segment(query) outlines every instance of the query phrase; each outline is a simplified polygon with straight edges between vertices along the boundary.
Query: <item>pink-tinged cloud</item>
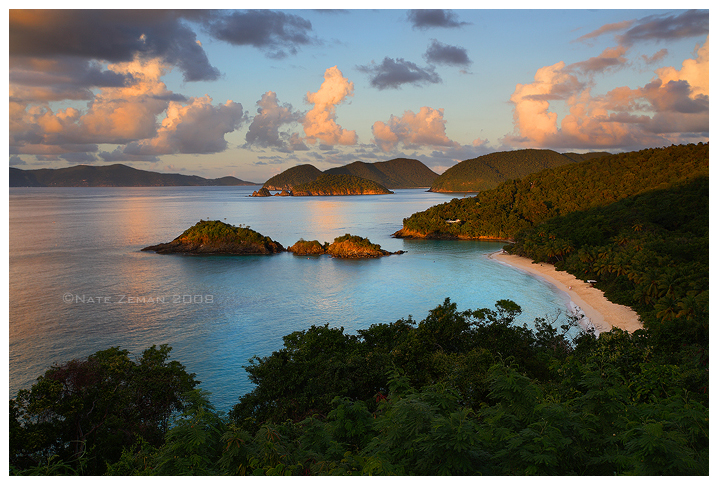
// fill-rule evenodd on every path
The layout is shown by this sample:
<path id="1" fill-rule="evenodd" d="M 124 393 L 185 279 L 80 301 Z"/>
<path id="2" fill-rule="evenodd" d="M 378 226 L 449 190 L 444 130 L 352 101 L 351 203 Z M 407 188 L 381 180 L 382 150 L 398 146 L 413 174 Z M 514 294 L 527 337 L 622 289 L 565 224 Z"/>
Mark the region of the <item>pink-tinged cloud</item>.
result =
<path id="1" fill-rule="evenodd" d="M 626 64 L 627 60 L 624 56 L 626 52 L 626 48 L 622 46 L 619 46 L 614 48 L 606 48 L 599 56 L 593 57 L 588 60 L 572 64 L 567 68 L 577 70 L 581 72 L 589 74 L 603 72 L 609 69 L 617 69 Z"/>
<path id="2" fill-rule="evenodd" d="M 135 155 L 158 155 L 182 153 L 203 154 L 220 152 L 226 149 L 227 145 L 224 135 L 237 129 L 244 120 L 244 112 L 241 104 L 229 101 L 222 105 L 212 106 L 212 100 L 208 95 L 200 98 L 192 98 L 190 104 L 186 105 L 176 102 L 170 102 L 164 119 L 154 138 L 131 143 L 125 148 L 124 153 Z"/>
<path id="3" fill-rule="evenodd" d="M 672 67 L 665 67 L 657 70 L 656 73 L 664 85 L 670 81 L 686 81 L 691 87 L 691 96 L 694 97 L 700 95 L 708 96 L 709 92 L 709 38 L 707 35 L 705 43 L 701 46 L 696 46 L 696 57 L 693 59 L 687 59 L 682 63 L 682 67 L 679 71 Z"/>
<path id="4" fill-rule="evenodd" d="M 445 133 L 445 121 L 443 117 L 444 110 L 427 107 L 422 107 L 416 114 L 411 111 L 405 111 L 401 118 L 392 115 L 387 123 L 376 121 L 372 127 L 373 141 L 384 151 L 390 151 L 394 149 L 401 143 L 407 148 L 415 148 L 421 146 L 446 147 L 455 147 L 459 145 L 450 140 Z"/>
<path id="5" fill-rule="evenodd" d="M 315 105 L 305 116 L 303 123 L 307 143 L 313 144 L 318 140 L 325 145 L 354 145 L 357 141 L 357 136 L 355 130 L 346 130 L 336 123 L 336 106 L 343 102 L 346 98 L 353 96 L 354 84 L 346 79 L 338 68 L 335 66 L 325 71 L 324 80 L 319 90 L 314 93 L 308 92 L 306 96 L 307 103 Z"/>
<path id="6" fill-rule="evenodd" d="M 157 128 L 156 117 L 166 109 L 172 94 L 159 79 L 166 71 L 166 65 L 155 59 L 115 64 L 107 66 L 108 71 L 132 78 L 133 83 L 120 87 L 103 87 L 88 104 L 88 109 L 83 113 L 73 108 L 53 112 L 47 103 L 30 103 L 17 94 L 23 91 L 23 86 L 10 84 L 11 107 L 10 112 L 10 144 L 24 150 L 23 146 L 31 144 L 54 145 L 77 144 L 114 143 L 124 144 L 130 141 L 155 136 Z"/>
<path id="7" fill-rule="evenodd" d="M 589 82 L 581 82 L 576 73 L 591 76 L 592 69 L 575 68 L 583 63 L 566 66 L 561 62 L 539 69 L 532 84 L 518 84 L 510 100 L 514 105 L 514 125 L 516 133 L 505 137 L 503 143 L 509 146 L 536 147 L 561 149 L 568 148 L 599 148 L 643 146 L 652 146 L 673 142 L 681 143 L 683 135 L 692 140 L 705 135 L 708 131 L 708 38 L 698 50 L 694 59 L 687 59 L 680 70 L 669 67 L 655 70 L 657 77 L 645 86 L 637 88 L 618 87 L 603 95 L 592 96 Z M 559 123 L 558 114 L 551 111 L 550 101 L 563 101 L 569 112 Z M 622 57 L 621 50 L 615 50 L 616 58 Z M 607 60 L 613 55 L 603 55 Z"/>
<path id="8" fill-rule="evenodd" d="M 635 21 L 633 20 L 629 20 L 616 23 L 606 24 L 599 28 L 593 31 L 578 38 L 577 41 L 585 41 L 591 39 L 593 39 L 605 34 L 625 31 L 633 25 Z"/>

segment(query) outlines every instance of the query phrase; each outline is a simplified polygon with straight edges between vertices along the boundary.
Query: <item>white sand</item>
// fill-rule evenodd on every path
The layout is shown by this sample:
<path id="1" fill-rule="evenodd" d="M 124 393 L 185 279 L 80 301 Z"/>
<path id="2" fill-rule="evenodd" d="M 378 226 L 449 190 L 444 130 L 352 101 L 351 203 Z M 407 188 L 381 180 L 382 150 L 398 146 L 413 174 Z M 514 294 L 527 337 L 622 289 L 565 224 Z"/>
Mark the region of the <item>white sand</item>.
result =
<path id="1" fill-rule="evenodd" d="M 566 272 L 556 270 L 553 265 L 546 263 L 533 263 L 530 259 L 519 256 L 508 254 L 500 251 L 489 255 L 489 258 L 523 271 L 543 279 L 568 295 L 571 301 L 570 305 L 576 315 L 584 316 L 579 323 L 585 329 L 590 329 L 592 325 L 596 334 L 610 330 L 615 327 L 631 332 L 642 328 L 638 314 L 629 307 L 613 303 L 606 299 L 602 291 Z"/>

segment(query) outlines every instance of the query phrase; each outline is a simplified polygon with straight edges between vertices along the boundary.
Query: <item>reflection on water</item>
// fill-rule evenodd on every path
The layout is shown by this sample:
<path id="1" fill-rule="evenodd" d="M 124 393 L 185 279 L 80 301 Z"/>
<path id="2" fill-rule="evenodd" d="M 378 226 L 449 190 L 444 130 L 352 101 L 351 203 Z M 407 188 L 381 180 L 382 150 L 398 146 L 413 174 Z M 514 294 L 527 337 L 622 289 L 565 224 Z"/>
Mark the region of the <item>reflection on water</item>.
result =
<path id="1" fill-rule="evenodd" d="M 213 404 L 226 411 L 250 386 L 243 369 L 252 355 L 266 355 L 282 346 L 282 335 L 314 325 L 343 326 L 349 333 L 378 322 L 391 322 L 411 315 L 419 321 L 448 296 L 462 309 L 492 307 L 497 299 L 511 298 L 524 308 L 523 323 L 564 308 L 565 302 L 549 285 L 486 258 L 487 253 L 501 249 L 502 243 L 469 241 L 420 241 L 393 239 L 390 235 L 401 227 L 402 218 L 451 198 L 421 190 L 400 190 L 394 195 L 351 197 L 249 198 L 252 187 L 168 188 L 79 189 L 10 189 L 10 394 L 30 385 L 50 364 L 88 355 L 114 345 L 137 353 L 154 344 L 168 343 L 173 347 L 172 358 L 180 360 L 213 394 Z M 347 232 L 366 237 L 390 251 L 405 250 L 405 254 L 360 261 L 339 260 L 328 257 L 298 257 L 288 253 L 246 257 L 159 255 L 140 251 L 141 247 L 170 240 L 201 219 L 216 219 L 235 224 L 245 224 L 287 246 L 302 238 L 329 241 Z"/>

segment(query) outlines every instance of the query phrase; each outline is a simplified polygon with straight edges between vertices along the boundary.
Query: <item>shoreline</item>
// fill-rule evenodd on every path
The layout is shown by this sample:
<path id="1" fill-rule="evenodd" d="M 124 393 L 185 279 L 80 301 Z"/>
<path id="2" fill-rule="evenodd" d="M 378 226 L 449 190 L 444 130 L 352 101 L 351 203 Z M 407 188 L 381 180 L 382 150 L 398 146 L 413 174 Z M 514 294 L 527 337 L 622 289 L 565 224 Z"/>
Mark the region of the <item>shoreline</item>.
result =
<path id="1" fill-rule="evenodd" d="M 488 258 L 532 275 L 546 281 L 568 296 L 569 300 L 569 309 L 576 315 L 583 316 L 579 322 L 582 328 L 588 331 L 592 325 L 596 335 L 602 332 L 610 331 L 614 327 L 630 332 L 644 328 L 637 313 L 629 307 L 613 303 L 606 299 L 602 291 L 564 271 L 557 271 L 553 265 L 548 263 L 533 263 L 529 258 L 508 254 L 502 250 L 488 255 Z"/>

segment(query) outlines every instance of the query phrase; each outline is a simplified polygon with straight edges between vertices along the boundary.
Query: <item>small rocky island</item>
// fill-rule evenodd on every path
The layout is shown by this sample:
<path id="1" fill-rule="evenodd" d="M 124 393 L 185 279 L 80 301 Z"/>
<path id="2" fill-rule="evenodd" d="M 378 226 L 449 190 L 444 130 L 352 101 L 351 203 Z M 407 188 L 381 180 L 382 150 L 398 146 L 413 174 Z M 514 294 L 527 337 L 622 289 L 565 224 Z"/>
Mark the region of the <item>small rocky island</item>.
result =
<path id="1" fill-rule="evenodd" d="M 338 237 L 331 244 L 327 243 L 321 244 L 316 240 L 308 241 L 301 239 L 286 250 L 297 255 L 318 255 L 327 254 L 337 258 L 357 259 L 362 258 L 372 258 L 395 254 L 403 254 L 405 251 L 398 251 L 393 253 L 382 249 L 378 244 L 371 243 L 368 239 L 348 234 Z"/>
<path id="2" fill-rule="evenodd" d="M 160 254 L 170 254 L 174 253 L 189 254 L 234 254 L 239 255 L 272 254 L 281 252 L 285 250 L 281 244 L 246 227 L 238 227 L 218 221 L 205 221 L 201 220 L 172 241 L 142 248 L 142 251 L 153 251 Z"/>
<path id="3" fill-rule="evenodd" d="M 371 243 L 368 239 L 348 234 L 335 238 L 334 242 L 321 244 L 317 241 L 307 241 L 301 239 L 287 250 L 279 243 L 245 226 L 235 226 L 219 221 L 200 221 L 170 242 L 146 247 L 141 251 L 153 251 L 159 254 L 186 254 L 209 255 L 219 254 L 236 255 L 266 255 L 288 251 L 298 255 L 320 255 L 327 254 L 339 258 L 372 258 L 395 254 L 401 254 L 405 251 L 391 252 L 382 249 L 379 245 Z"/>

